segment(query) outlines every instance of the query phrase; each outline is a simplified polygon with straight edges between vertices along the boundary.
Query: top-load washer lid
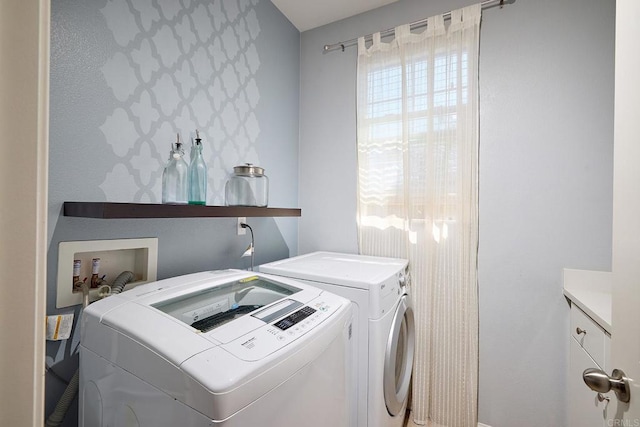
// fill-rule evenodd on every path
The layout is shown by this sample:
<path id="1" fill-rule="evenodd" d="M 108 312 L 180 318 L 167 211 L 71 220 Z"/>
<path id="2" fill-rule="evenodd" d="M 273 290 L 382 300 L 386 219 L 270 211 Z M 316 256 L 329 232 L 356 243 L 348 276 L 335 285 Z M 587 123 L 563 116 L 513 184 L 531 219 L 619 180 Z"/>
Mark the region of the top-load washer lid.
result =
<path id="1" fill-rule="evenodd" d="M 202 332 L 209 332 L 231 321 L 246 315 L 300 291 L 302 289 L 272 281 L 266 278 L 257 276 L 252 276 L 220 284 L 214 287 L 203 288 L 187 294 L 182 294 L 149 305 Z M 285 299 L 261 314 L 255 313 L 254 317 L 267 322 L 304 304 L 295 300 Z"/>
<path id="2" fill-rule="evenodd" d="M 86 309 L 86 316 L 90 319 L 95 312 L 101 323 L 137 341 L 178 366 L 197 353 L 221 344 L 227 344 L 240 336 L 262 328 L 277 317 L 282 317 L 294 311 L 318 296 L 322 291 L 313 288 L 296 286 L 283 280 L 277 281 L 252 273 L 236 271 L 236 275 L 213 277 L 207 273 L 182 276 L 182 282 L 160 281 L 136 287 L 137 298 L 123 293 L 92 304 Z M 88 346 L 94 341 L 83 337 Z M 128 301 L 120 301 L 119 295 L 127 297 Z M 100 307 L 105 307 L 104 312 L 99 313 Z"/>
<path id="3" fill-rule="evenodd" d="M 401 259 L 337 253 L 331 252 L 316 252 L 266 264 L 260 266 L 261 272 L 300 279 L 365 289 L 383 282 L 393 276 L 399 273 L 403 274 L 408 264 L 407 260 Z"/>

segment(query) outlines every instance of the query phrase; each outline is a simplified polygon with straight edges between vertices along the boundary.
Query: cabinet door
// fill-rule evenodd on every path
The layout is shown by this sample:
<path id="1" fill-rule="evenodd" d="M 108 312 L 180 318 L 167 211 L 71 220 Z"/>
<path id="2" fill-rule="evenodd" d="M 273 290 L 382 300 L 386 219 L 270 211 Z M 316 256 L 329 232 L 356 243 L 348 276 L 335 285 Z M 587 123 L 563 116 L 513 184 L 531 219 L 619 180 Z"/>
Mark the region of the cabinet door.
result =
<path id="1" fill-rule="evenodd" d="M 607 401 L 599 402 L 597 398 L 597 393 L 588 388 L 582 378 L 583 371 L 588 368 L 599 368 L 597 365 L 572 336 L 570 339 L 570 360 L 568 386 L 569 396 L 568 407 L 569 405 L 569 427 L 605 427 Z"/>

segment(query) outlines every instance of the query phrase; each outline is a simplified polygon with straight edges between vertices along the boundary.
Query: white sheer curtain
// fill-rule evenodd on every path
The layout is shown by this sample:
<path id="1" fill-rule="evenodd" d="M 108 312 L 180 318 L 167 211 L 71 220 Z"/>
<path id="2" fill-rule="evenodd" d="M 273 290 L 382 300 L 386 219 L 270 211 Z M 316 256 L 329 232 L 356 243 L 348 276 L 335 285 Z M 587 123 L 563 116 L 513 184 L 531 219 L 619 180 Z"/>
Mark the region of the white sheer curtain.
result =
<path id="1" fill-rule="evenodd" d="M 373 44 L 367 48 L 363 37 L 358 42 L 358 99 L 357 103 L 359 190 L 358 218 L 360 253 L 370 255 L 401 257 L 410 259 L 412 279 L 411 291 L 416 315 L 417 350 L 414 368 L 412 410 L 414 422 L 424 425 L 429 420 L 444 426 L 459 427 L 477 426 L 478 310 L 477 292 L 478 196 L 478 60 L 481 9 L 479 4 L 452 12 L 450 25 L 446 26 L 442 15 L 429 18 L 426 30 L 419 34 L 412 34 L 408 25 L 397 27 L 393 42 L 382 44 L 379 34 L 374 35 Z"/>

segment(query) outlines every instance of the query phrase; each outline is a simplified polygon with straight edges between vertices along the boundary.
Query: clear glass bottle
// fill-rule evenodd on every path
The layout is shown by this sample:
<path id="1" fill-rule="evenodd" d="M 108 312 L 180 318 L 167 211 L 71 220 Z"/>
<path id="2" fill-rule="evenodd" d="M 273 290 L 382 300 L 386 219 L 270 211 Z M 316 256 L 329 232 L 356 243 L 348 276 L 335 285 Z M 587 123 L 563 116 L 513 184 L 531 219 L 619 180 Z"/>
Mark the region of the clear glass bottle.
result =
<path id="1" fill-rule="evenodd" d="M 195 144 L 192 148 L 191 155 L 191 162 L 189 168 L 189 198 L 188 203 L 195 205 L 206 205 L 207 179 L 207 168 L 202 153 L 202 143 L 197 129 L 196 134 Z"/>
<path id="2" fill-rule="evenodd" d="M 172 144 L 172 148 L 168 162 L 163 172 L 163 180 L 162 203 L 169 204 L 188 204 L 188 166 L 184 158 L 184 151 L 178 134 L 176 143 Z"/>

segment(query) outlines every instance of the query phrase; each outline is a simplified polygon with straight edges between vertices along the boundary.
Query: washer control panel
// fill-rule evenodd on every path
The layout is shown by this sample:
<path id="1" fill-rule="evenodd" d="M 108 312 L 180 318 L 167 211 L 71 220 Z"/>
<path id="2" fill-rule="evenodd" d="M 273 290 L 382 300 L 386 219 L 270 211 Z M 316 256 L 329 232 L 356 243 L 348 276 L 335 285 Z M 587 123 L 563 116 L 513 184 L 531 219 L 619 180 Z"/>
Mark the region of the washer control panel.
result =
<path id="1" fill-rule="evenodd" d="M 321 324 L 342 307 L 350 304 L 347 299 L 323 292 L 319 298 L 310 302 L 284 317 L 269 323 L 222 346 L 228 351 L 243 360 L 252 361 L 261 359 L 307 334 L 312 332 Z"/>
<path id="2" fill-rule="evenodd" d="M 274 326 L 284 331 L 295 325 L 299 323 L 310 316 L 316 312 L 316 310 L 308 306 L 304 306 L 304 307 L 281 320 L 274 324 Z"/>

